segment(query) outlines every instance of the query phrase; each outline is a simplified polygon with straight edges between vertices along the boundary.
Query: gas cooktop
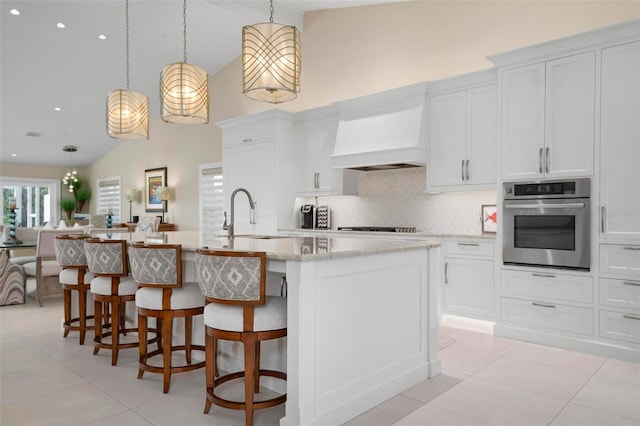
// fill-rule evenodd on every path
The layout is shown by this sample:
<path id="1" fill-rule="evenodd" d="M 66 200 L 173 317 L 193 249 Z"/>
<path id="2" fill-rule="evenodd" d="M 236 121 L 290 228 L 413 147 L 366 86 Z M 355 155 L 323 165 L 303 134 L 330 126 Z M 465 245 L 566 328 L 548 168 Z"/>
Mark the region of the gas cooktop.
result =
<path id="1" fill-rule="evenodd" d="M 353 226 L 351 227 L 338 227 L 337 229 L 340 231 L 352 231 L 375 232 L 401 232 L 412 233 L 416 232 L 416 227 L 386 227 L 364 226 Z"/>

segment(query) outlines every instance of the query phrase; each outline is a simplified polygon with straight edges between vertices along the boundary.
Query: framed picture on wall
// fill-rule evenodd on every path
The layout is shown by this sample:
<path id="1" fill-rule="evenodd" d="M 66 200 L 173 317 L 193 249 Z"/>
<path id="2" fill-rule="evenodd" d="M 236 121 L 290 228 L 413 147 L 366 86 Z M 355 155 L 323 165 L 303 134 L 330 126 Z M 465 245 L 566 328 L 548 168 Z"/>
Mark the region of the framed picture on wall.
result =
<path id="1" fill-rule="evenodd" d="M 145 171 L 145 212 L 163 212 L 163 201 L 158 198 L 155 194 L 156 187 L 167 186 L 167 167 L 161 167 L 163 168 L 147 169 Z"/>
<path id="2" fill-rule="evenodd" d="M 497 210 L 496 205 L 482 205 L 482 233 L 497 233 Z"/>

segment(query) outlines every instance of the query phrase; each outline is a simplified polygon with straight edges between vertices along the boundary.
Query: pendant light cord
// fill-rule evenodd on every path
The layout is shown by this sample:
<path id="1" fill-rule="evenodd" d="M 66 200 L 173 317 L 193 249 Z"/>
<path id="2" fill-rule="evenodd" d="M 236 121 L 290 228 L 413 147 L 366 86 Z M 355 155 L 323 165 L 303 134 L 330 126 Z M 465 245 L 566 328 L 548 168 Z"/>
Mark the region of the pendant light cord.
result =
<path id="1" fill-rule="evenodd" d="M 130 1 L 126 0 L 125 4 L 126 4 L 125 20 L 126 36 L 126 86 L 128 92 L 130 90 L 129 71 L 129 2 Z"/>
<path id="2" fill-rule="evenodd" d="M 270 23 L 273 23 L 273 10 L 274 12 L 273 5 L 273 0 L 270 0 Z"/>
<path id="3" fill-rule="evenodd" d="M 183 62 L 187 64 L 187 30 L 186 9 L 186 0 L 184 0 L 183 5 L 183 58 Z"/>

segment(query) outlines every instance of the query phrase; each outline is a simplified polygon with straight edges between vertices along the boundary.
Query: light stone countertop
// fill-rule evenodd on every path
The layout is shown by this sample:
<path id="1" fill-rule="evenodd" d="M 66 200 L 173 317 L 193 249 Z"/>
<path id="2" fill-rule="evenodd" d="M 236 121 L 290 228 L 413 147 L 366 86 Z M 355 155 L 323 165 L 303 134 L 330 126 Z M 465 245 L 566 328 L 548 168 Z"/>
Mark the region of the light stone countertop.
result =
<path id="1" fill-rule="evenodd" d="M 409 233 L 401 232 L 381 232 L 359 231 L 339 231 L 335 229 L 312 229 L 292 228 L 290 229 L 280 229 L 279 232 L 292 233 L 312 234 L 338 236 L 365 236 L 396 237 L 399 239 L 410 239 L 451 238 L 457 238 L 464 239 L 468 238 L 494 240 L 496 239 L 496 233 L 478 234 L 436 234 L 418 231 L 418 232 Z"/>
<path id="2" fill-rule="evenodd" d="M 245 251 L 265 251 L 269 260 L 284 260 L 305 261 L 367 255 L 381 253 L 439 247 L 440 243 L 435 243 L 417 240 L 397 240 L 366 238 L 352 238 L 340 236 L 332 237 L 268 236 L 245 236 L 239 235 L 231 240 L 224 236 L 206 238 L 198 231 L 175 231 L 146 235 L 142 233 L 126 233 L 100 234 L 95 236 L 100 238 L 123 239 L 133 242 L 176 244 L 181 244 L 184 251 L 194 251 L 199 248 L 206 246 L 212 249 L 225 249 Z"/>

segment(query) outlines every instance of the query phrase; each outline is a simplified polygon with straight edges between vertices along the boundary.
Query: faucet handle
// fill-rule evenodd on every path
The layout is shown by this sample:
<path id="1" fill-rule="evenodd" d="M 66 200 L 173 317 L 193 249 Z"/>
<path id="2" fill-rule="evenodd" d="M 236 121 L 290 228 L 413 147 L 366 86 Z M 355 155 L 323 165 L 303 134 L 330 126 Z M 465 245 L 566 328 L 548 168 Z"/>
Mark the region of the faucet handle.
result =
<path id="1" fill-rule="evenodd" d="M 223 231 L 224 230 L 228 230 L 229 229 L 229 225 L 227 223 L 227 212 L 225 211 L 223 212 L 224 216 L 224 222 L 222 226 Z"/>

